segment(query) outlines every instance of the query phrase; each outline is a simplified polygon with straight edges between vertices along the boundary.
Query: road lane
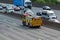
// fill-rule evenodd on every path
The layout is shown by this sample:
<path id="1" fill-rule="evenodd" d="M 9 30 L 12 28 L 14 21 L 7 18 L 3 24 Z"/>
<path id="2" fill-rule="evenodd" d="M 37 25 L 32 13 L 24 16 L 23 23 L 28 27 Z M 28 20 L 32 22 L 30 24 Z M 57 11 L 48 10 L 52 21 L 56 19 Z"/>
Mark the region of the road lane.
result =
<path id="1" fill-rule="evenodd" d="M 60 10 L 54 10 L 52 9 L 55 13 L 57 17 L 57 18 L 60 22 Z M 41 9 L 43 8 L 32 7 L 32 9 L 35 13 L 43 10 Z"/>
<path id="2" fill-rule="evenodd" d="M 39 11 L 42 11 L 42 8 L 38 7 L 32 7 L 32 9 L 35 13 Z M 60 10 L 53 10 L 57 16 L 57 18 L 60 22 Z M 16 12 L 14 13 L 20 14 L 20 12 Z M 0 4 L 1 4 L 1 3 L 0 2 Z M 3 4 L 4 4 L 4 3 L 3 2 Z M 13 5 L 13 4 L 12 3 L 12 5 Z"/>
<path id="3" fill-rule="evenodd" d="M 41 29 L 32 29 L 25 27 L 23 27 L 20 19 L 15 19 L 15 18 L 4 15 L 0 14 L 0 40 L 40 40 L 38 39 L 45 40 L 60 40 L 60 31 L 49 28 L 48 28 L 44 26 L 41 27 Z M 60 11 L 60 10 L 54 10 L 58 18 L 56 19 L 60 20 L 60 13 L 59 15 Z M 40 8 L 34 7 L 33 7 L 32 9 L 35 13 L 43 9 Z M 18 11 L 18 13 L 19 13 L 19 12 Z"/>
<path id="4" fill-rule="evenodd" d="M 0 35 L 1 35 L 2 35 L 2 39 L 1 36 L 0 37 L 1 39 L 2 40 L 7 39 L 7 38 L 11 40 L 40 40 L 38 39 L 47 40 L 60 40 L 59 37 L 60 37 L 59 34 L 60 36 L 60 31 L 59 31 L 45 27 L 44 26 L 40 28 L 42 29 L 33 29 L 25 27 L 23 27 L 20 19 L 13 18 L 2 14 L 0 14 Z M 4 37 L 3 38 L 3 36 L 4 36 Z"/>

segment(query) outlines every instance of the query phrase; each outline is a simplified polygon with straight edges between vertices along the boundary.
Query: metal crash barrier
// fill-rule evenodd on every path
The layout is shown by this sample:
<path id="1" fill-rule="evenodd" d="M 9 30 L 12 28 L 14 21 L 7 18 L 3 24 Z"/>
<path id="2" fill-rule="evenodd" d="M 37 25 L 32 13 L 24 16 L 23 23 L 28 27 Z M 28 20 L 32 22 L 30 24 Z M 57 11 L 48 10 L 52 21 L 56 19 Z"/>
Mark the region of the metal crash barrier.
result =
<path id="1" fill-rule="evenodd" d="M 49 21 L 45 19 L 43 19 L 43 26 L 47 26 L 54 27 L 59 27 L 60 29 L 60 23 Z"/>

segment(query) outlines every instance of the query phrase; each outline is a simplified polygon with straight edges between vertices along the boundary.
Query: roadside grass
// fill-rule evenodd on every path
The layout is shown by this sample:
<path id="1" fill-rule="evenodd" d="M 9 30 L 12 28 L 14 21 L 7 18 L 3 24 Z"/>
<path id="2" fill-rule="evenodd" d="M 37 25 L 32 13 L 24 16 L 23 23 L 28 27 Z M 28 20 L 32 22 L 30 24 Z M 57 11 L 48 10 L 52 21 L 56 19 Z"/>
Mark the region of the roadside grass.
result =
<path id="1" fill-rule="evenodd" d="M 57 0 L 32 0 L 32 2 L 34 2 L 46 4 L 58 5 L 60 5 L 60 2 Z"/>

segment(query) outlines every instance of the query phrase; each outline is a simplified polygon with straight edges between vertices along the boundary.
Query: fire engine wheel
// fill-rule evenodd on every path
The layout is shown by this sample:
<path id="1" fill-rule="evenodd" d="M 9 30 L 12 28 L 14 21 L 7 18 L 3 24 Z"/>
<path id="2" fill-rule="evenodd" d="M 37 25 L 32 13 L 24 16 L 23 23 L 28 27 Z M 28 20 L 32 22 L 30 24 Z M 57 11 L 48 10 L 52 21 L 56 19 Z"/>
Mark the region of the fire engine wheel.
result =
<path id="1" fill-rule="evenodd" d="M 40 26 L 30 26 L 30 23 L 28 23 L 28 27 L 31 28 L 40 28 Z"/>
<path id="2" fill-rule="evenodd" d="M 30 28 L 30 23 L 28 23 L 28 27 Z"/>
<path id="3" fill-rule="evenodd" d="M 40 28 L 40 26 L 29 26 L 29 28 Z"/>
<path id="4" fill-rule="evenodd" d="M 22 22 L 23 26 L 26 26 L 26 22 Z"/>
<path id="5" fill-rule="evenodd" d="M 37 28 L 40 28 L 40 26 L 37 26 Z"/>
<path id="6" fill-rule="evenodd" d="M 29 22 L 28 25 L 29 26 L 27 27 L 32 28 L 32 25 L 31 27 Z"/>

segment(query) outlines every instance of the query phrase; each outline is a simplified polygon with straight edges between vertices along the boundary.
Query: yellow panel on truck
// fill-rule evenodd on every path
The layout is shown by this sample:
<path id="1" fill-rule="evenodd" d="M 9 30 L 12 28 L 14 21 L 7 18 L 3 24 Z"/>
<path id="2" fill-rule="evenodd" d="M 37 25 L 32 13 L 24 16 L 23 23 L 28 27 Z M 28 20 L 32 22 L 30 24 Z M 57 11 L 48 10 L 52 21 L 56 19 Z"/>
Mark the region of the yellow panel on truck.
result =
<path id="1" fill-rule="evenodd" d="M 40 17 L 38 18 L 33 18 L 32 21 L 32 26 L 42 26 L 42 18 Z"/>
<path id="2" fill-rule="evenodd" d="M 24 26 L 31 27 L 38 27 L 42 26 L 42 17 L 38 16 L 34 17 L 28 15 L 24 15 L 22 19 L 22 22 Z"/>

